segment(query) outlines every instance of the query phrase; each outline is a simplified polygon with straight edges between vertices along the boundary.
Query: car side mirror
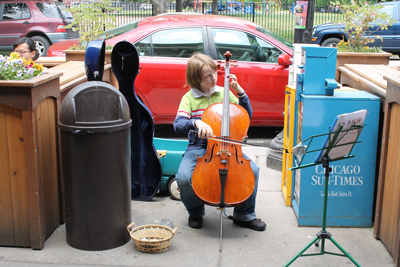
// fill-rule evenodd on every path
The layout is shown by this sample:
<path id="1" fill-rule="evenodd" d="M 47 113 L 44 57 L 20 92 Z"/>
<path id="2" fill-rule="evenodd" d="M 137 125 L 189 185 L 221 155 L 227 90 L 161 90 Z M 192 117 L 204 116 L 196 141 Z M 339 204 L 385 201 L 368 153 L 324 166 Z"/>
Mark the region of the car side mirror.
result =
<path id="1" fill-rule="evenodd" d="M 287 66 L 291 64 L 291 59 L 293 58 L 286 54 L 281 54 L 278 59 L 278 64 L 283 66 Z"/>

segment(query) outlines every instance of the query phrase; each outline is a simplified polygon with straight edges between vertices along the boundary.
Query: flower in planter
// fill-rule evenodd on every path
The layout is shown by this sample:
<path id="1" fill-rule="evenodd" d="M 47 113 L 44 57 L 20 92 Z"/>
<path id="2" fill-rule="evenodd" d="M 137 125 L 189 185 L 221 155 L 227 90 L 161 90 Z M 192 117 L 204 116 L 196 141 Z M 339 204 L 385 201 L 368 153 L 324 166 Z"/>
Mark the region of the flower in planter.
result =
<path id="1" fill-rule="evenodd" d="M 339 2 L 333 3 L 337 6 L 340 6 L 340 9 L 343 10 L 343 14 L 336 23 L 343 23 L 345 28 L 344 33 L 349 37 L 347 43 L 343 39 L 338 45 L 338 52 L 382 52 L 381 47 L 371 47 L 367 44 L 373 43 L 378 39 L 382 40 L 383 39 L 374 33 L 379 30 L 387 30 L 388 26 L 392 26 L 392 23 L 396 21 L 387 13 L 381 11 L 383 5 L 375 4 L 370 5 L 361 0 L 357 1 L 352 1 L 352 3 L 347 5 Z"/>
<path id="2" fill-rule="evenodd" d="M 86 45 L 77 45 L 75 44 L 68 49 L 69 50 L 84 50 L 86 49 Z"/>
<path id="3" fill-rule="evenodd" d="M 24 80 L 29 79 L 38 75 L 43 71 L 43 64 L 36 64 L 31 60 L 27 61 L 26 59 L 20 57 L 18 53 L 12 52 L 9 57 L 5 57 L 2 55 L 0 55 L 0 80 Z"/>

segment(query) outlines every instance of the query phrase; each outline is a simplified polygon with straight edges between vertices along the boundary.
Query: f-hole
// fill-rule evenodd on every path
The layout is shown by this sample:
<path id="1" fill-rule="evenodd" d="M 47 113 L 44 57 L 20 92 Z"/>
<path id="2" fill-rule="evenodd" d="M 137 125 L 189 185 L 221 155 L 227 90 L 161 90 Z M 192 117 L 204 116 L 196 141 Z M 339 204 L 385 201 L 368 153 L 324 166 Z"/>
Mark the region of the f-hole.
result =
<path id="1" fill-rule="evenodd" d="M 236 160 L 238 164 L 243 164 L 244 162 L 243 161 L 239 161 L 238 156 L 238 149 L 236 145 L 232 144 L 231 143 L 231 147 L 233 147 L 234 148 L 236 153 L 235 152 L 236 158 Z"/>
<path id="2" fill-rule="evenodd" d="M 211 162 L 211 161 L 213 157 L 214 148 L 219 145 L 217 144 L 213 144 L 213 146 L 211 152 L 211 157 L 209 159 L 205 159 L 206 164 L 207 163 Z"/>

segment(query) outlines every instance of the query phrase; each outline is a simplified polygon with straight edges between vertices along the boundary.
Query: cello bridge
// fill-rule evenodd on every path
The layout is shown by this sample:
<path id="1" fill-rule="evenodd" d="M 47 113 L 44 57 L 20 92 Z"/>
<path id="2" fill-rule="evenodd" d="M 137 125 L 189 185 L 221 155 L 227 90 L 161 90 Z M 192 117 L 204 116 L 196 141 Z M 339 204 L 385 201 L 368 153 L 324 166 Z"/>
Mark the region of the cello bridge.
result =
<path id="1" fill-rule="evenodd" d="M 227 150 L 220 150 L 217 154 L 217 156 L 219 156 L 223 154 L 225 154 L 229 156 L 231 156 L 231 153 Z"/>

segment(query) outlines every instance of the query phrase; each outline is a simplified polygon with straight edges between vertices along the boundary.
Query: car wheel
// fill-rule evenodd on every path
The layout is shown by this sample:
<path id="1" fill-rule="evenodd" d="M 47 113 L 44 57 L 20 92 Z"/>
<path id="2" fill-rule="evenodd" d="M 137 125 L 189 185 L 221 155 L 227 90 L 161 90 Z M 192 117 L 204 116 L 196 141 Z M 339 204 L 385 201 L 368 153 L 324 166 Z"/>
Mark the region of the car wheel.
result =
<path id="1" fill-rule="evenodd" d="M 174 178 L 169 181 L 168 188 L 169 193 L 174 200 L 181 200 L 180 193 L 180 192 L 176 178 Z"/>
<path id="2" fill-rule="evenodd" d="M 337 47 L 338 44 L 341 40 L 337 38 L 331 38 L 327 39 L 323 42 L 322 42 L 321 46 L 330 47 Z"/>
<path id="3" fill-rule="evenodd" d="M 41 36 L 34 36 L 30 38 L 34 41 L 34 42 L 39 53 L 39 56 L 47 56 L 48 49 L 50 45 L 49 41 L 45 38 Z"/>

